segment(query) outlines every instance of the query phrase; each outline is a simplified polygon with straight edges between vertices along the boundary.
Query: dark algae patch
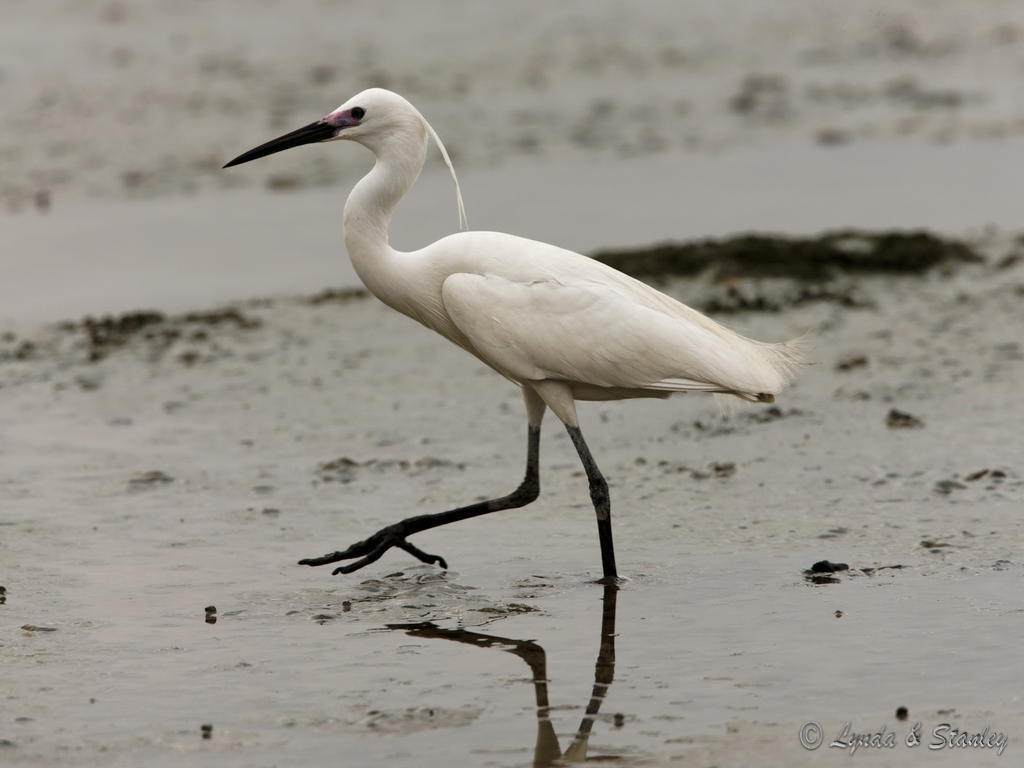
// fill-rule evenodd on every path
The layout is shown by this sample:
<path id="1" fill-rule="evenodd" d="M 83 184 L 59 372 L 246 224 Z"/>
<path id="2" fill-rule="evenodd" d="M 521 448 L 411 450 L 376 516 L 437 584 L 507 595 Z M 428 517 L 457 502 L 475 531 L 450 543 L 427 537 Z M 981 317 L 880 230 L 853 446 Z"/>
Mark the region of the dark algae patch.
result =
<path id="1" fill-rule="evenodd" d="M 357 300 L 368 298 L 370 294 L 366 289 L 360 288 L 331 288 L 301 299 L 306 304 L 313 306 L 332 303 L 342 304 Z"/>
<path id="2" fill-rule="evenodd" d="M 755 290 L 746 289 L 729 280 L 720 295 L 714 295 L 702 302 L 699 307 L 704 311 L 713 314 L 718 314 L 747 311 L 764 312 L 779 312 L 786 308 L 816 302 L 829 302 L 852 309 L 863 309 L 876 307 L 875 302 L 862 295 L 855 285 L 834 285 L 823 283 L 801 283 L 793 290 L 780 292 L 778 295 L 770 296 Z"/>
<path id="3" fill-rule="evenodd" d="M 143 310 L 60 322 L 33 340 L 21 340 L 9 333 L 0 337 L 0 362 L 15 362 L 27 360 L 59 359 L 65 362 L 97 364 L 126 350 L 151 361 L 155 361 L 170 353 L 176 361 L 186 365 L 212 361 L 231 356 L 232 352 L 224 343 L 225 339 L 260 328 L 264 322 L 260 318 L 230 306 L 207 311 L 198 311 L 172 315 L 157 311 Z M 81 380 L 79 384 L 84 389 L 97 389 L 100 383 Z"/>
<path id="4" fill-rule="evenodd" d="M 262 325 L 259 319 L 245 315 L 235 308 L 225 308 L 206 312 L 192 312 L 171 318 L 159 312 L 142 311 L 98 318 L 87 317 L 79 323 L 63 323 L 61 329 L 70 332 L 79 331 L 84 333 L 89 362 L 96 362 L 105 358 L 112 352 L 127 345 L 135 338 L 141 338 L 151 347 L 162 350 L 182 338 L 201 342 L 208 339 L 201 327 L 229 326 L 242 330 L 252 330 Z"/>
<path id="5" fill-rule="evenodd" d="M 851 309 L 871 309 L 877 304 L 865 291 L 868 277 L 920 276 L 940 267 L 947 274 L 957 265 L 985 261 L 971 245 L 961 240 L 945 238 L 923 231 L 870 231 L 842 229 L 815 236 L 789 236 L 758 233 L 680 243 L 669 242 L 638 248 L 604 250 L 593 254 L 593 258 L 640 279 L 658 283 L 680 277 L 706 283 L 703 297 L 686 301 L 706 313 L 721 314 L 740 312 L 774 312 L 811 303 L 827 303 Z"/>
<path id="6" fill-rule="evenodd" d="M 465 469 L 465 464 L 429 456 L 412 461 L 401 459 L 380 459 L 372 458 L 361 462 L 347 457 L 343 457 L 319 464 L 316 471 L 318 481 L 326 482 L 338 482 L 346 484 L 355 480 L 363 470 L 378 473 L 385 473 L 393 471 L 405 472 L 415 476 L 427 471 L 439 469 Z"/>
<path id="7" fill-rule="evenodd" d="M 964 241 L 939 237 L 926 231 L 908 231 L 870 232 L 846 228 L 811 237 L 752 234 L 682 243 L 668 242 L 640 248 L 602 250 L 593 254 L 593 258 L 637 278 L 665 278 L 675 276 L 693 276 L 707 273 L 716 281 L 745 277 L 775 277 L 811 281 L 826 281 L 854 273 L 921 274 L 939 266 L 983 261 L 982 257 Z"/>
<path id="8" fill-rule="evenodd" d="M 131 338 L 146 328 L 165 322 L 165 317 L 161 312 L 139 311 L 116 316 L 106 316 L 98 318 L 86 317 L 79 325 L 80 330 L 84 333 L 88 347 L 88 360 L 94 362 L 103 359 L 114 349 L 124 346 Z M 66 330 L 74 330 L 74 324 L 65 324 Z"/>

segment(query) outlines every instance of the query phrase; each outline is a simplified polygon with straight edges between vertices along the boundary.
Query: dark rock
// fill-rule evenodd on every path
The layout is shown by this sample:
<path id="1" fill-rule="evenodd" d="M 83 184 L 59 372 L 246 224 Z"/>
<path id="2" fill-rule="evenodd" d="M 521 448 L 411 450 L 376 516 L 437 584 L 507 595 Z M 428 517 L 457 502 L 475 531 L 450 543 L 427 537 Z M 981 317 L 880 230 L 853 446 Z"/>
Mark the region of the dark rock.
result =
<path id="1" fill-rule="evenodd" d="M 844 563 L 834 563 L 826 560 L 822 560 L 815 563 L 808 569 L 803 572 L 806 581 L 813 584 L 832 584 L 839 583 L 839 579 L 831 574 L 850 569 L 848 565 Z"/>
<path id="2" fill-rule="evenodd" d="M 825 560 L 822 560 L 814 563 L 809 570 L 812 573 L 831 573 L 848 570 L 849 568 L 848 564 L 844 563 L 836 563 Z"/>
<path id="3" fill-rule="evenodd" d="M 894 408 L 889 411 L 886 418 L 886 425 L 890 428 L 919 428 L 924 426 L 923 421 L 917 417 L 905 412 L 900 411 Z"/>

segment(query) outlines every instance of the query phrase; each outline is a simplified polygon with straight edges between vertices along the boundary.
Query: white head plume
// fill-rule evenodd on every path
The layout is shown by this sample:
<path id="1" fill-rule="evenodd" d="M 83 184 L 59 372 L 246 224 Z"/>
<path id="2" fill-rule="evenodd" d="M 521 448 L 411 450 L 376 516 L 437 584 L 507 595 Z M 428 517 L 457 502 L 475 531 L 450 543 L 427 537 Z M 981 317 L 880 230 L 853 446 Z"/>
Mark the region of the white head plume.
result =
<path id="1" fill-rule="evenodd" d="M 468 230 L 468 221 L 460 186 L 454 167 L 446 148 L 441 139 L 437 133 L 426 119 L 420 113 L 420 116 L 430 135 L 440 151 L 446 165 L 449 170 L 455 186 L 459 220 L 459 225 L 461 230 Z"/>

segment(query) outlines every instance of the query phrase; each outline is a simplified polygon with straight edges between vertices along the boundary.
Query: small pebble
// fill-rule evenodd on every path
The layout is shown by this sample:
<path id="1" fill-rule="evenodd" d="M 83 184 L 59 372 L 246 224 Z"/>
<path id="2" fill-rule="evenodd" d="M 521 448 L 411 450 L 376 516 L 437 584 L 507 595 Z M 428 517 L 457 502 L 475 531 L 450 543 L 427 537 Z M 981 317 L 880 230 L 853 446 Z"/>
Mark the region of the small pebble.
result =
<path id="1" fill-rule="evenodd" d="M 710 465 L 715 477 L 724 478 L 735 474 L 736 470 L 736 466 L 734 462 L 714 462 Z"/>
<path id="2" fill-rule="evenodd" d="M 844 356 L 839 359 L 836 365 L 836 370 L 842 371 L 846 371 L 861 367 L 868 366 L 868 359 L 865 355 L 859 354 L 849 354 Z"/>
<path id="3" fill-rule="evenodd" d="M 896 718 L 901 721 L 907 720 L 908 716 L 908 709 L 904 706 L 899 706 L 896 711 Z"/>
<path id="4" fill-rule="evenodd" d="M 613 717 L 613 723 L 616 728 L 621 728 L 624 724 L 624 715 L 621 713 L 616 713 Z"/>
<path id="5" fill-rule="evenodd" d="M 145 472 L 138 473 L 128 480 L 128 489 L 132 491 L 137 491 L 172 483 L 175 479 L 160 470 L 153 470 Z"/>
<path id="6" fill-rule="evenodd" d="M 935 482 L 934 492 L 944 495 L 950 495 L 953 491 L 966 489 L 967 486 L 954 479 L 948 479 Z"/>
<path id="7" fill-rule="evenodd" d="M 212 724 L 203 724 L 201 727 L 201 734 L 203 739 L 210 739 L 212 736 L 212 732 L 213 728 Z"/>

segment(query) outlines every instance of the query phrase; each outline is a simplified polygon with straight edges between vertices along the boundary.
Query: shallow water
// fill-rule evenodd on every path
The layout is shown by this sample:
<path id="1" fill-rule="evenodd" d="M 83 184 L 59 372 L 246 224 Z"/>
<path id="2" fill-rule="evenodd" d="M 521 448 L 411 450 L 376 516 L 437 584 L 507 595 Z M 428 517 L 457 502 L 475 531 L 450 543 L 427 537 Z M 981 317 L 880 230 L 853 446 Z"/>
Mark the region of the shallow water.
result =
<path id="1" fill-rule="evenodd" d="M 783 760 L 799 759 L 798 724 L 818 720 L 831 735 L 849 718 L 865 729 L 902 729 L 892 713 L 908 705 L 915 720 L 1010 729 L 1020 725 L 1016 679 L 1008 673 L 1023 620 L 1014 595 L 1019 569 L 950 576 L 920 565 L 883 575 L 852 577 L 838 585 L 808 586 L 798 574 L 820 550 L 675 552 L 656 576 L 636 576 L 624 585 L 611 612 L 608 592 L 576 573 L 510 578 L 510 565 L 478 574 L 473 585 L 421 565 L 352 586 L 329 581 L 288 591 L 279 574 L 263 577 L 281 588 L 252 590 L 250 565 L 223 566 L 215 579 L 189 557 L 147 555 L 144 573 L 131 568 L 131 584 L 102 584 L 102 577 L 72 586 L 61 572 L 63 607 L 17 580 L 7 616 L 55 625 L 56 633 L 11 631 L 4 651 L 20 691 L 6 700 L 13 764 L 43 764 L 69 753 L 78 765 L 176 765 L 184 754 L 203 755 L 204 764 L 265 765 L 344 758 L 351 765 L 549 765 L 561 749 L 620 758 L 620 764 L 667 759 L 695 745 L 722 749 L 765 726 L 779 727 Z M 578 731 L 595 693 L 595 677 L 611 680 L 585 740 Z M 221 616 L 215 625 L 204 623 L 202 604 L 214 600 Z M 58 571 L 81 570 L 84 552 Z M 212 724 L 212 738 L 202 739 L 201 725 Z M 533 546 L 534 560 L 551 551 Z"/>
<path id="2" fill-rule="evenodd" d="M 923 228 L 958 237 L 990 226 L 1013 231 L 1021 225 L 1018 200 L 1024 197 L 1024 183 L 1007 159 L 1024 153 L 1024 139 L 994 142 L 964 141 L 946 147 L 873 140 L 835 149 L 783 140 L 716 154 L 680 152 L 594 163 L 582 159 L 528 160 L 496 168 L 468 168 L 460 173 L 472 229 L 507 231 L 587 253 L 610 247 L 634 247 L 664 240 L 727 236 L 743 230 L 808 235 L 835 228 Z M 88 314 L 116 313 L 146 308 L 184 310 L 222 302 L 359 284 L 341 242 L 340 213 L 347 193 L 362 170 L 334 186 L 280 193 L 253 190 L 134 202 L 69 200 L 45 214 L 0 215 L 0 249 L 16 281 L 0 281 L 0 329 Z M 390 242 L 410 251 L 453 231 L 456 221 L 452 183 L 444 169 L 428 169 L 396 213 Z M 370 155 L 358 146 L 339 148 L 368 163 Z M 883 167 L 890 176 L 882 185 L 877 174 Z"/>
<path id="3" fill-rule="evenodd" d="M 395 552 L 352 577 L 296 566 L 296 560 L 350 543 L 407 514 L 439 510 L 505 490 L 520 477 L 524 431 L 518 392 L 456 349 L 369 300 L 314 304 L 281 300 L 240 307 L 250 322 L 171 318 L 157 328 L 178 329 L 174 342 L 140 332 L 92 364 L 72 328 L 41 331 L 34 355 L 2 365 L 0 550 L 5 594 L 0 657 L 8 686 L 0 725 L 5 761 L 15 765 L 177 765 L 185 754 L 208 765 L 277 765 L 345 759 L 345 765 L 544 765 L 555 753 L 552 734 L 537 716 L 536 674 L 514 650 L 528 640 L 543 651 L 552 729 L 562 752 L 570 748 L 592 697 L 596 673 L 610 672 L 593 512 L 570 443 L 553 422 L 542 437 L 542 498 L 532 506 L 418 535 L 416 544 L 449 559 L 447 574 Z M 780 338 L 800 324 L 816 327 L 820 360 L 773 412 L 751 409 L 722 422 L 709 398 L 582 407 L 590 447 L 610 480 L 622 585 L 615 604 L 614 676 L 585 745 L 590 756 L 616 756 L 621 764 L 725 764 L 794 765 L 842 750 L 804 751 L 797 739 L 801 723 L 816 720 L 831 739 L 847 719 L 864 731 L 944 722 L 1015 735 L 1024 725 L 1016 668 L 1022 620 L 1018 586 L 1024 537 L 1016 391 L 1021 358 L 995 324 L 1019 322 L 1018 270 L 981 265 L 950 278 L 913 278 L 872 284 L 877 309 L 833 311 L 825 305 L 737 318 L 741 330 Z M 835 584 L 809 585 L 802 572 L 822 558 L 851 564 Z M 900 748 L 878 764 L 928 764 L 934 753 Z M 946 752 L 951 765 L 983 765 L 999 757 Z M 893 406 L 911 413 L 922 427 L 886 426 Z M 835 363 L 853 350 L 870 362 L 850 370 Z M 900 705 L 911 710 L 906 724 L 894 719 Z"/>

